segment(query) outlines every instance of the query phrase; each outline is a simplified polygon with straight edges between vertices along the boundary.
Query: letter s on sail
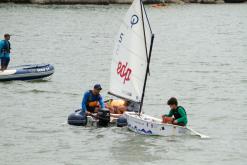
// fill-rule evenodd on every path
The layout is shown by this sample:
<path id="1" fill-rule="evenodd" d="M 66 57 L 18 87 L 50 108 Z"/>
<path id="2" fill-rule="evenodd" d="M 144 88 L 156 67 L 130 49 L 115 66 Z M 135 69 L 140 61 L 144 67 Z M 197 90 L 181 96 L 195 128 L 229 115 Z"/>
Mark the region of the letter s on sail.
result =
<path id="1" fill-rule="evenodd" d="M 124 34 L 122 33 L 120 34 L 119 43 L 121 43 L 122 42 Z"/>

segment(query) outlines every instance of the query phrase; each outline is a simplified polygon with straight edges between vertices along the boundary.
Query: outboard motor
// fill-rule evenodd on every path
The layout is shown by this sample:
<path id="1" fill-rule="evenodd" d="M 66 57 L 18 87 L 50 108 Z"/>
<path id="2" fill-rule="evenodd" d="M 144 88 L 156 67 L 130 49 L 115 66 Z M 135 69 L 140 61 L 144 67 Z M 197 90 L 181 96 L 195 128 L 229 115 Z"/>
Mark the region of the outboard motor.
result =
<path id="1" fill-rule="evenodd" d="M 109 109 L 103 108 L 99 110 L 98 113 L 98 118 L 99 120 L 98 125 L 101 126 L 105 127 L 108 126 L 108 125 L 110 121 L 110 113 Z"/>
<path id="2" fill-rule="evenodd" d="M 68 117 L 68 124 L 78 126 L 86 126 L 87 122 L 87 117 L 84 111 L 83 113 L 81 110 L 76 110 L 75 112 L 71 113 Z"/>
<path id="3" fill-rule="evenodd" d="M 118 118 L 117 121 L 117 127 L 122 127 L 127 126 L 127 120 L 125 116 L 122 116 Z"/>

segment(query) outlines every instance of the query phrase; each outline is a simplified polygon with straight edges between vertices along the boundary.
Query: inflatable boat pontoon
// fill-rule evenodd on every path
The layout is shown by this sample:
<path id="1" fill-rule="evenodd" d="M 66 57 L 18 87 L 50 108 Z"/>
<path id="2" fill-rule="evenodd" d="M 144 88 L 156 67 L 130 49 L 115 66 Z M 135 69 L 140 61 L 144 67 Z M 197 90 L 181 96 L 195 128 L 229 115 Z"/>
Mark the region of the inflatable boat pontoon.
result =
<path id="1" fill-rule="evenodd" d="M 19 80 L 30 80 L 41 79 L 49 76 L 53 74 L 54 72 L 54 68 L 52 65 L 48 64 L 35 64 L 31 65 L 25 65 L 19 66 L 2 71 L 0 71 L 0 81 L 4 81 Z"/>

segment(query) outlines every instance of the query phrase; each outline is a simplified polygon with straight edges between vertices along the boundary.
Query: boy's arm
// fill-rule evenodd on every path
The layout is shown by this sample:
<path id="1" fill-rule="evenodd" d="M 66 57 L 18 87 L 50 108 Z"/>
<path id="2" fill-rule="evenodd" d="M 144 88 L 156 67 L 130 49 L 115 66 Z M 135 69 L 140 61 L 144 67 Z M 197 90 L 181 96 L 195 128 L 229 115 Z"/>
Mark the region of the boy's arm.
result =
<path id="1" fill-rule="evenodd" d="M 171 117 L 173 116 L 173 112 L 174 111 L 170 110 L 169 114 L 165 114 L 164 116 Z"/>

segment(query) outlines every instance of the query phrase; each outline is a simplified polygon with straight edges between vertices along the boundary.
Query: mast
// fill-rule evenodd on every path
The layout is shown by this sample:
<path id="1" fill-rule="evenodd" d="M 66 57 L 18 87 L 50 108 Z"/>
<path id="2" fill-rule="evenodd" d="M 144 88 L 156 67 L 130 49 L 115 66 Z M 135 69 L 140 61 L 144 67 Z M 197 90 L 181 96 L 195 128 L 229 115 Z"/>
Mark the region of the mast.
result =
<path id="1" fill-rule="evenodd" d="M 141 13 L 142 17 L 142 22 L 143 32 L 144 38 L 145 48 L 147 60 L 147 63 L 149 58 L 148 55 L 147 47 L 146 36 L 145 29 L 143 15 L 143 11 L 144 9 L 144 11 L 146 14 L 145 9 L 142 8 L 144 8 L 144 6 L 142 2 L 142 0 L 140 0 Z M 148 69 L 148 74 L 149 72 L 149 67 Z"/>
<path id="2" fill-rule="evenodd" d="M 148 70 L 151 58 L 152 46 L 153 46 L 154 34 L 152 34 L 151 43 L 150 48 L 148 61 L 146 71 L 144 83 L 142 97 L 139 111 L 139 115 L 141 113 L 144 99 L 145 93 L 146 83 L 148 74 Z"/>
<path id="3" fill-rule="evenodd" d="M 142 0 L 139 1 L 141 1 L 140 6 L 141 4 L 141 9 L 142 21 L 143 29 L 144 37 L 145 47 L 147 58 L 147 64 L 145 76 L 144 82 L 142 95 L 140 107 L 139 112 L 139 116 L 142 110 L 143 103 L 145 94 L 145 90 L 146 86 L 147 78 L 149 71 L 149 66 L 151 58 L 152 46 L 153 46 L 154 34 L 152 34 L 150 47 L 149 52 L 148 54 L 147 50 L 147 46 L 146 39 L 145 29 L 143 15 L 143 9 L 145 12 L 146 13 L 145 9 L 143 5 Z M 147 20 L 150 28 L 150 25 L 148 19 Z"/>

